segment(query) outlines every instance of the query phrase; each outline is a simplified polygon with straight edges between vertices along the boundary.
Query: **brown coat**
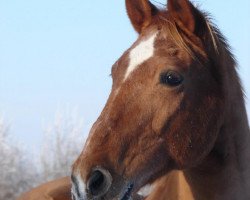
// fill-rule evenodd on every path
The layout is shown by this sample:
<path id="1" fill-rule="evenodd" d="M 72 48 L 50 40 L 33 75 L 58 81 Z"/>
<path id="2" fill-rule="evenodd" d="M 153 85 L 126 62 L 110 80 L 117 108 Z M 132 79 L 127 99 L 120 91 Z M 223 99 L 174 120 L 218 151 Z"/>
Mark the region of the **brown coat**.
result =
<path id="1" fill-rule="evenodd" d="M 71 184 L 70 179 L 69 177 L 65 177 L 42 185 L 24 194 L 17 199 L 18 200 L 71 200 Z"/>

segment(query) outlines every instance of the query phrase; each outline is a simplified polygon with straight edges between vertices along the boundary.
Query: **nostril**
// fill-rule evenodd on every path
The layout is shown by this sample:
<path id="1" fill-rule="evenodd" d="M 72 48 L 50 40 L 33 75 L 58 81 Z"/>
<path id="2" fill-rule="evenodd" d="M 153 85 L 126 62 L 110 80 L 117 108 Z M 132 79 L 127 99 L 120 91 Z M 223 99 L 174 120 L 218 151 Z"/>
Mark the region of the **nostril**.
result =
<path id="1" fill-rule="evenodd" d="M 98 169 L 93 171 L 88 182 L 88 186 L 87 186 L 89 191 L 91 195 L 95 197 L 99 197 L 103 195 L 107 192 L 110 187 L 112 182 L 112 178 L 109 172 L 103 169 Z"/>
<path id="2" fill-rule="evenodd" d="M 104 175 L 98 170 L 97 170 L 93 172 L 89 182 L 89 189 L 92 195 L 94 196 L 98 195 L 99 192 L 103 185 L 104 181 Z"/>

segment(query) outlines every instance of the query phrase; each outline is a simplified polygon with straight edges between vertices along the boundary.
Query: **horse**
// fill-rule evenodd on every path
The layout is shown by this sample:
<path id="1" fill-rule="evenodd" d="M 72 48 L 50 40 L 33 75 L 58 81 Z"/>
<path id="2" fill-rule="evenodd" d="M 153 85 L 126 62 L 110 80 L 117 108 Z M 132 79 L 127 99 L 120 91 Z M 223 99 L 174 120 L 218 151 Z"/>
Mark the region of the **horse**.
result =
<path id="1" fill-rule="evenodd" d="M 68 178 L 50 183 L 30 192 L 23 199 L 28 200 L 39 199 L 70 200 L 69 181 L 72 185 L 71 192 L 73 200 L 214 200 L 250 200 L 250 133 L 244 101 L 244 95 L 236 68 L 237 64 L 227 42 L 220 31 L 211 21 L 208 15 L 201 11 L 188 0 L 167 0 L 166 8 L 160 9 L 148 0 L 125 0 L 127 13 L 132 25 L 139 36 L 135 42 L 112 67 L 112 75 L 113 83 L 111 93 L 103 110 L 91 130 L 82 152 L 72 166 L 71 180 Z"/>
<path id="2" fill-rule="evenodd" d="M 236 68 L 236 62 L 225 39 L 220 31 L 211 21 L 208 15 L 202 12 L 188 0 L 168 0 L 166 9 L 160 9 L 147 0 L 126 0 L 127 13 L 132 25 L 139 35 L 136 41 L 121 57 L 112 67 L 112 74 L 113 83 L 110 95 L 104 108 L 91 130 L 82 152 L 72 167 L 72 199 L 77 200 L 109 200 L 113 199 L 124 200 L 135 199 L 148 184 L 152 187 L 149 193 L 139 197 L 148 200 L 250 200 L 250 141 L 249 126 L 244 101 L 244 96 Z"/>
<path id="3" fill-rule="evenodd" d="M 71 192 L 70 194 L 71 188 L 71 182 L 69 177 L 65 177 L 57 180 L 52 181 L 44 184 L 36 188 L 35 188 L 30 191 L 26 193 L 21 195 L 17 200 L 71 200 Z"/>

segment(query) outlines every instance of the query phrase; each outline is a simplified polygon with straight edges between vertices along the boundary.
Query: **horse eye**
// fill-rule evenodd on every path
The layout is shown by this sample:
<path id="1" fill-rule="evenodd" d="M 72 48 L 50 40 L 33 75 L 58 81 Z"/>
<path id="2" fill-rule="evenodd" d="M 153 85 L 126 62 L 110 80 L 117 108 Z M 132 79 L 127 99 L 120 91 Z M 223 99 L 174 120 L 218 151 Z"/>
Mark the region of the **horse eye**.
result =
<path id="1" fill-rule="evenodd" d="M 165 73 L 162 73 L 160 76 L 160 82 L 163 84 L 173 87 L 180 85 L 183 81 L 184 80 L 182 75 L 177 72 L 173 71 L 169 71 Z"/>

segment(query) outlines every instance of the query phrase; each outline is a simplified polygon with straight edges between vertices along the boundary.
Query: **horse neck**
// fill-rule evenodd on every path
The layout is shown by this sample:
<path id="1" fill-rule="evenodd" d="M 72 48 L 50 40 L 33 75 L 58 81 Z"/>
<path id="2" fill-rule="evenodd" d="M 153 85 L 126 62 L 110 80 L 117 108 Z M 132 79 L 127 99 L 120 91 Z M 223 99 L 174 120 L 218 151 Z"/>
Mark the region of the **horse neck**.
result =
<path id="1" fill-rule="evenodd" d="M 245 200 L 250 199 L 250 135 L 243 94 L 238 76 L 235 67 L 235 62 L 226 49 L 224 53 L 223 73 L 225 73 L 225 77 L 226 105 L 224 122 L 222 126 L 216 143 L 213 149 L 201 165 L 193 169 L 184 171 L 187 181 L 190 186 L 195 199 L 208 199 L 212 200 L 237 199 Z"/>
<path id="2" fill-rule="evenodd" d="M 224 122 L 220 129 L 217 140 L 211 152 L 199 166 L 191 169 L 180 171 L 173 171 L 160 178 L 155 184 L 155 189 L 146 200 L 201 200 L 236 200 L 234 199 L 246 200 L 250 200 L 250 134 L 244 100 L 240 82 L 235 67 L 235 62 L 228 50 L 226 48 L 220 58 L 222 62 L 220 64 L 223 70 L 225 86 L 224 86 L 226 101 L 224 117 Z"/>

